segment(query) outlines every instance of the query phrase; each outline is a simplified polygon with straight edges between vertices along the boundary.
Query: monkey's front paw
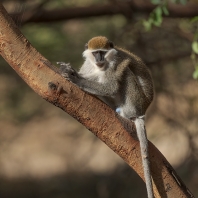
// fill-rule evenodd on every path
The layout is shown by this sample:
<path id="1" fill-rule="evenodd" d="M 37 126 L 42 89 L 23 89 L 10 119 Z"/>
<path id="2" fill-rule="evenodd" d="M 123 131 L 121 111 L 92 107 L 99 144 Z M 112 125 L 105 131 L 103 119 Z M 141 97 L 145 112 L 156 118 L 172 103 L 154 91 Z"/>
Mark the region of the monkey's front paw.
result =
<path id="1" fill-rule="evenodd" d="M 72 69 L 71 65 L 70 64 L 70 63 L 61 62 L 57 62 L 58 66 L 59 64 L 60 66 L 59 70 L 61 74 L 66 73 L 67 73 L 67 71 Z"/>
<path id="2" fill-rule="evenodd" d="M 57 62 L 57 64 L 61 65 L 60 66 L 59 70 L 61 75 L 65 78 L 69 80 L 70 81 L 74 82 L 75 84 L 75 82 L 78 77 L 78 75 L 76 71 L 71 67 L 70 63 L 61 62 Z"/>

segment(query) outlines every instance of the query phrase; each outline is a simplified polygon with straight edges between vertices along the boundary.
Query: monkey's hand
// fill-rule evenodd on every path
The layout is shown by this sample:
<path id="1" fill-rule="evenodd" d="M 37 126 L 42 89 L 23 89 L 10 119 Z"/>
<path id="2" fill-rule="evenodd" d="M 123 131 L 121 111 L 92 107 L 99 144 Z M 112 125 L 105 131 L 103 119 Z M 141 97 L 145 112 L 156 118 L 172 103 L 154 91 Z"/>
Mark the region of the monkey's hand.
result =
<path id="1" fill-rule="evenodd" d="M 60 69 L 60 73 L 63 77 L 76 84 L 78 82 L 79 78 L 79 76 L 77 72 L 71 67 L 70 63 L 60 62 L 58 62 L 56 63 L 60 65 L 59 71 Z"/>

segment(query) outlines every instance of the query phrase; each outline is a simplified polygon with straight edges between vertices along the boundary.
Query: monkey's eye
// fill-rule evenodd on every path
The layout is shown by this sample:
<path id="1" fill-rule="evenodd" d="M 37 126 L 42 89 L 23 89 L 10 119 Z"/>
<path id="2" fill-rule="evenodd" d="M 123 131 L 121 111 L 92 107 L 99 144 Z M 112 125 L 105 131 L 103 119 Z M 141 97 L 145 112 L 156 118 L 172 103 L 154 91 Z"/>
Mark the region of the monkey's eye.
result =
<path id="1" fill-rule="evenodd" d="M 91 53 L 96 57 L 97 56 L 98 57 L 99 55 L 100 59 L 104 59 L 104 57 L 107 52 L 105 51 L 99 50 Z"/>
<path id="2" fill-rule="evenodd" d="M 95 51 L 91 53 L 94 55 L 94 56 L 98 54 L 101 54 L 99 55 L 104 57 L 107 52 L 108 51 Z"/>
<path id="3" fill-rule="evenodd" d="M 106 56 L 104 55 L 108 52 L 106 51 L 100 51 L 100 53 L 102 56 Z"/>
<path id="4" fill-rule="evenodd" d="M 96 62 L 104 61 L 104 56 L 105 58 L 106 51 L 99 50 L 97 51 L 92 52 L 92 53 L 96 60 Z"/>
<path id="5" fill-rule="evenodd" d="M 95 56 L 96 56 L 98 52 L 99 51 L 96 51 L 91 53 Z"/>

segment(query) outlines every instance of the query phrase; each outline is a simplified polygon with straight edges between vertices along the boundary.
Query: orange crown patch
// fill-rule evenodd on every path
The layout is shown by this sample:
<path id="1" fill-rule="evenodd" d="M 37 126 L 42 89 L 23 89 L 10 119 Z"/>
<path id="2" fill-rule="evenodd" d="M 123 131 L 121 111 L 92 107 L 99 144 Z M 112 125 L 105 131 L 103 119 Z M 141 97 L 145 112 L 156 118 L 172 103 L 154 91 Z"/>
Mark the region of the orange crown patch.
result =
<path id="1" fill-rule="evenodd" d="M 89 40 L 88 45 L 88 49 L 93 49 L 91 50 L 98 49 L 110 49 L 110 43 L 109 41 L 106 37 L 100 36 L 96 37 L 93 37 L 93 38 Z"/>

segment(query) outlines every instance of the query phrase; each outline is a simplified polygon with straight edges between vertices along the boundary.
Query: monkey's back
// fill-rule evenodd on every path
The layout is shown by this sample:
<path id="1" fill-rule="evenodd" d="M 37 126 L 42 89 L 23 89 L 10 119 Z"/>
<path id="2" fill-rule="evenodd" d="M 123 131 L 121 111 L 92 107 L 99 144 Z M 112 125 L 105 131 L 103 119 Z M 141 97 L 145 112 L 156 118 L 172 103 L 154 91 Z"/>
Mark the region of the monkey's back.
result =
<path id="1" fill-rule="evenodd" d="M 132 116 L 138 116 L 145 115 L 145 113 L 148 107 L 151 103 L 154 97 L 153 84 L 152 78 L 150 72 L 148 68 L 139 57 L 132 53 L 124 49 L 116 47 L 115 49 L 118 51 L 117 55 L 117 59 L 118 67 L 122 68 L 118 75 L 123 74 L 123 76 L 120 76 L 123 86 L 127 87 L 127 92 L 126 94 L 130 96 L 126 101 L 125 99 L 125 107 L 124 107 L 127 115 L 132 114 L 134 115 Z M 132 109 L 128 109 L 131 104 L 133 105 Z M 125 76 L 129 79 L 125 79 L 124 77 Z M 127 74 L 130 73 L 130 75 Z"/>

